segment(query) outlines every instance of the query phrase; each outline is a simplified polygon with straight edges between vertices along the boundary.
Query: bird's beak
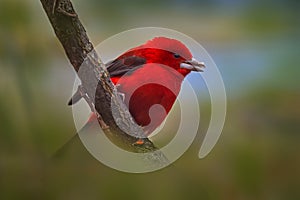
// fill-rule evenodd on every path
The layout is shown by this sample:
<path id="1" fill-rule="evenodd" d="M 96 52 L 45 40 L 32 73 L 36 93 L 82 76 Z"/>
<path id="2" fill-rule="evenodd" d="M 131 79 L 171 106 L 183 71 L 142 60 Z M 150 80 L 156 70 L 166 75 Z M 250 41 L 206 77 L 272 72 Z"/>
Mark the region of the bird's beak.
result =
<path id="1" fill-rule="evenodd" d="M 203 72 L 203 70 L 205 67 L 205 66 L 204 62 L 200 62 L 193 58 L 191 60 L 185 61 L 180 64 L 180 68 L 184 68 L 192 71 Z"/>

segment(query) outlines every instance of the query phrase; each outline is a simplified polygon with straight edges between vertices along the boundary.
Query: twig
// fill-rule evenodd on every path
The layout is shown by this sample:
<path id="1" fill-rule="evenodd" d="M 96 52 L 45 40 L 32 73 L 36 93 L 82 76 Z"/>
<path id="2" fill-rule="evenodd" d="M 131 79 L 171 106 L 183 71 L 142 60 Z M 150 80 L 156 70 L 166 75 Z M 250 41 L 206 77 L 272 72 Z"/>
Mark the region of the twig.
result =
<path id="1" fill-rule="evenodd" d="M 146 138 L 142 128 L 135 123 L 126 106 L 118 94 L 117 90 L 111 82 L 109 74 L 101 61 L 88 37 L 85 30 L 78 17 L 74 9 L 70 0 L 40 0 L 54 30 L 57 37 L 61 43 L 65 51 L 68 58 L 76 71 L 89 98 L 94 100 L 95 110 L 102 118 L 109 128 L 104 130 L 111 140 L 127 150 L 135 152 L 153 152 L 157 150 L 154 144 L 147 138 Z M 153 153 L 150 159 L 154 162 L 168 162 L 166 158 L 159 150 L 158 153 Z M 144 143 L 140 145 L 133 145 L 139 138 L 143 138 Z"/>

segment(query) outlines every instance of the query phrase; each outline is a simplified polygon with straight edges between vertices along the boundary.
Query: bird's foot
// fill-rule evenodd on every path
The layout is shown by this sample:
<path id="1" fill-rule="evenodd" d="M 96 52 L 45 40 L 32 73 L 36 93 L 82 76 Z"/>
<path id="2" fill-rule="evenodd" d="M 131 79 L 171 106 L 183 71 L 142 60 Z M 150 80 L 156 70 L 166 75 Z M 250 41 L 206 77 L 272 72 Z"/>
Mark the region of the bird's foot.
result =
<path id="1" fill-rule="evenodd" d="M 124 103 L 125 99 L 125 93 L 122 93 L 118 91 L 119 92 L 117 92 L 119 96 L 120 96 Z M 120 84 L 116 84 L 115 86 L 117 90 L 119 89 L 121 85 Z"/>
<path id="2" fill-rule="evenodd" d="M 137 146 L 145 144 L 144 143 L 144 142 L 143 138 L 138 138 L 137 142 L 136 140 L 135 143 L 133 145 Z"/>
<path id="3" fill-rule="evenodd" d="M 124 103 L 125 99 L 125 94 L 123 93 L 118 92 L 119 95 L 123 101 Z"/>

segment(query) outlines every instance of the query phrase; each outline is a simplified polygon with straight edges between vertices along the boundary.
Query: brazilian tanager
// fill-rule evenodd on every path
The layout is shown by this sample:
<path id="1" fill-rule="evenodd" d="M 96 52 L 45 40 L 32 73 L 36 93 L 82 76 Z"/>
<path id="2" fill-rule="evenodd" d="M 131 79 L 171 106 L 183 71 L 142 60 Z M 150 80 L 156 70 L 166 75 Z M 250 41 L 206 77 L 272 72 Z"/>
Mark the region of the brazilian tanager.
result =
<path id="1" fill-rule="evenodd" d="M 147 41 L 144 45 L 130 49 L 112 61 L 107 63 L 106 66 L 112 81 L 117 86 L 118 92 L 123 95 L 124 101 L 127 105 L 131 114 L 135 120 L 137 124 L 143 127 L 146 135 L 151 134 L 164 120 L 171 109 L 179 93 L 182 82 L 186 76 L 192 71 L 202 72 L 205 66 L 203 62 L 199 62 L 193 58 L 191 53 L 187 47 L 181 42 L 177 40 L 164 37 L 157 37 Z M 79 100 L 76 93 L 68 104 L 72 104 Z M 89 120 L 96 120 L 95 114 Z M 155 107 L 156 103 L 162 107 Z"/>

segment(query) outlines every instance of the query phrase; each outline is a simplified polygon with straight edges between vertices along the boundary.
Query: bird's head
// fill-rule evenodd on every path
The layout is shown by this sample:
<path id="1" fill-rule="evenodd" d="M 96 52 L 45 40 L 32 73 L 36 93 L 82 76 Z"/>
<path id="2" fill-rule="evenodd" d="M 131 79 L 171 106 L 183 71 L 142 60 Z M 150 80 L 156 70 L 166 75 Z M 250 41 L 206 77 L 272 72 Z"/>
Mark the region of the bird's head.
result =
<path id="1" fill-rule="evenodd" d="M 184 76 L 188 75 L 192 71 L 202 72 L 205 66 L 203 62 L 200 62 L 193 58 L 191 53 L 189 49 L 181 42 L 177 40 L 164 37 L 157 37 L 148 41 L 144 44 L 140 46 L 135 48 L 134 51 L 138 51 L 139 56 L 146 58 L 147 63 L 157 63 L 162 64 L 166 66 L 171 67 L 177 71 Z"/>

